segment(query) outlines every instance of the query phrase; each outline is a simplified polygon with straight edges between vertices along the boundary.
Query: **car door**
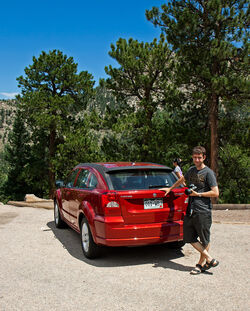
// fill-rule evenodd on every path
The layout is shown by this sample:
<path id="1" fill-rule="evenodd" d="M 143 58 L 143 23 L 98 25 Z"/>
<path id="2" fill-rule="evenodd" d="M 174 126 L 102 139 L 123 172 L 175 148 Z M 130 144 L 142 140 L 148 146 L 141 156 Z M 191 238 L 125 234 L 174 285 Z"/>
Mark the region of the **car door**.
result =
<path id="1" fill-rule="evenodd" d="M 77 177 L 77 178 L 74 189 L 72 189 L 71 202 L 70 200 L 69 205 L 70 221 L 73 226 L 77 226 L 77 219 L 78 215 L 79 207 L 81 204 L 81 202 L 85 200 L 87 195 L 88 195 L 88 186 L 87 186 L 90 173 L 88 169 L 82 168 L 84 169 L 80 169 L 80 171 Z"/>
<path id="2" fill-rule="evenodd" d="M 72 191 L 73 191 L 76 178 L 77 174 L 79 173 L 79 169 L 75 169 L 68 175 L 66 179 L 64 188 L 62 190 L 62 211 L 63 217 L 69 221 L 70 221 L 70 217 L 69 204 L 72 199 Z"/>

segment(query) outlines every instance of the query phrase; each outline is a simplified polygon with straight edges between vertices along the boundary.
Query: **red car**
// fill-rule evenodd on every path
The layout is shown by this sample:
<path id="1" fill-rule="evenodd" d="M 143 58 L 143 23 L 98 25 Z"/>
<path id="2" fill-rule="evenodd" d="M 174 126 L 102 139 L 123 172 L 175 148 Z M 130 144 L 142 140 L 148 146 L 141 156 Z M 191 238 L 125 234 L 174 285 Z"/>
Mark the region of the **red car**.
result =
<path id="1" fill-rule="evenodd" d="M 176 188 L 165 197 L 165 192 L 157 189 L 163 187 L 169 187 L 178 179 L 171 168 L 160 164 L 146 163 L 116 162 L 118 163 L 86 163 L 77 165 L 68 176 L 65 182 L 58 182 L 59 188 L 55 191 L 54 206 L 54 216 L 56 228 L 62 228 L 67 224 L 81 235 L 81 242 L 84 255 L 89 258 L 95 258 L 99 253 L 101 246 L 134 246 L 172 242 L 178 247 L 183 246 L 183 220 L 187 205 L 187 197 L 184 193 L 184 187 Z"/>

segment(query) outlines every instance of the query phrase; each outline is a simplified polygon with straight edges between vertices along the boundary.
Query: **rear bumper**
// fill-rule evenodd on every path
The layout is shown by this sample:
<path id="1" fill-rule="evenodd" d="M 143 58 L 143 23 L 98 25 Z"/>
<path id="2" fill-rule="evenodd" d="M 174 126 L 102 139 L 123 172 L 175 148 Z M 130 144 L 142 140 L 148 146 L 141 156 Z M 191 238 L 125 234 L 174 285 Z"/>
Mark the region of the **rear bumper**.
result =
<path id="1" fill-rule="evenodd" d="M 167 222 L 146 224 L 142 224 L 124 225 L 122 217 L 114 217 L 112 221 L 111 217 L 109 218 L 101 218 L 94 220 L 95 232 L 96 234 L 95 239 L 96 243 L 108 246 L 134 246 L 154 244 L 158 244 L 162 243 L 171 242 L 183 240 L 183 220 L 177 221 Z"/>

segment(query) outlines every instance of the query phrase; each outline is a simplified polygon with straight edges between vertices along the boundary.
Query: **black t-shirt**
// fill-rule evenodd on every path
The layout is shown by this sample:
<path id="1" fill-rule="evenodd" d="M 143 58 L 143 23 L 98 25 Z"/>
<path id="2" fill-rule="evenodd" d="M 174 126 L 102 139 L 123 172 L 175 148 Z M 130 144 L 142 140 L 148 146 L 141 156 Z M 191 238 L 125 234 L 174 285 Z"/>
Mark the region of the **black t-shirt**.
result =
<path id="1" fill-rule="evenodd" d="M 218 186 L 217 185 L 217 183 L 215 174 L 209 167 L 205 166 L 203 169 L 199 170 L 194 166 L 188 170 L 184 176 L 186 181 L 187 181 L 188 185 L 193 184 L 197 187 L 196 192 L 200 193 L 210 191 L 212 187 Z M 211 200 L 210 198 L 202 197 L 193 197 L 193 196 L 189 198 L 193 210 L 196 211 L 206 212 L 207 211 L 211 211 L 212 207 Z"/>

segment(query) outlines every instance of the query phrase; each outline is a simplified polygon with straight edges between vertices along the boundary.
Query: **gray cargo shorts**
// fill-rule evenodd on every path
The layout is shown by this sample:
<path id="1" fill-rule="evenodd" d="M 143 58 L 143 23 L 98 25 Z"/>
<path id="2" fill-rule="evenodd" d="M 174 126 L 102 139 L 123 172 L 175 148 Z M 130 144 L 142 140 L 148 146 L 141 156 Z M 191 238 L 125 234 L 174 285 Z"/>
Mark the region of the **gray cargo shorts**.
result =
<path id="1" fill-rule="evenodd" d="M 185 216 L 184 219 L 183 229 L 184 241 L 186 243 L 193 243 L 198 242 L 198 238 L 204 247 L 205 247 L 209 244 L 210 240 L 210 230 L 212 222 L 212 216 L 211 212 L 198 212 L 194 211 L 191 216 Z"/>

